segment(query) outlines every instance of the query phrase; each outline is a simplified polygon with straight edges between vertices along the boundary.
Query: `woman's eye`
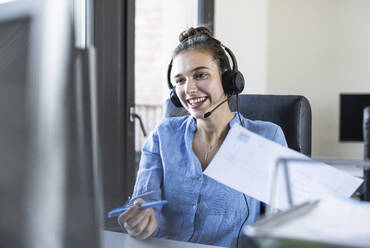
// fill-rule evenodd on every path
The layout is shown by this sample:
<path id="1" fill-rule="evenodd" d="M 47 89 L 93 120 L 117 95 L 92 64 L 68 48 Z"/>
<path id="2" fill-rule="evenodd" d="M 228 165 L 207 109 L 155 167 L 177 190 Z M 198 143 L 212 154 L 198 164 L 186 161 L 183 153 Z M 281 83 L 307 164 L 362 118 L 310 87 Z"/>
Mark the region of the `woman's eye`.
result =
<path id="1" fill-rule="evenodd" d="M 205 73 L 197 73 L 195 76 L 196 79 L 203 79 L 207 77 L 207 74 Z"/>
<path id="2" fill-rule="evenodd" d="M 176 79 L 176 84 L 181 84 L 185 82 L 185 79 L 181 78 L 177 78 L 179 79 Z"/>

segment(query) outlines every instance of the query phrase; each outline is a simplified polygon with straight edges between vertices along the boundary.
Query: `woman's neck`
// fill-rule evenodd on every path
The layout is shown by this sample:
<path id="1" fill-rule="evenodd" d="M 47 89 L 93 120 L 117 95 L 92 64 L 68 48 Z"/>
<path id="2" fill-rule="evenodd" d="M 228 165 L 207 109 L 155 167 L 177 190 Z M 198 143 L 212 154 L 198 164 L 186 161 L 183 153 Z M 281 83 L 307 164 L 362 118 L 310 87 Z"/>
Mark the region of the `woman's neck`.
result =
<path id="1" fill-rule="evenodd" d="M 197 119 L 197 129 L 198 135 L 200 135 L 206 142 L 210 144 L 214 144 L 217 140 L 222 139 L 225 137 L 229 129 L 229 122 L 234 118 L 234 114 L 230 110 L 229 106 L 227 104 L 220 106 L 218 110 L 212 113 L 212 115 L 207 118 L 201 119 Z"/>

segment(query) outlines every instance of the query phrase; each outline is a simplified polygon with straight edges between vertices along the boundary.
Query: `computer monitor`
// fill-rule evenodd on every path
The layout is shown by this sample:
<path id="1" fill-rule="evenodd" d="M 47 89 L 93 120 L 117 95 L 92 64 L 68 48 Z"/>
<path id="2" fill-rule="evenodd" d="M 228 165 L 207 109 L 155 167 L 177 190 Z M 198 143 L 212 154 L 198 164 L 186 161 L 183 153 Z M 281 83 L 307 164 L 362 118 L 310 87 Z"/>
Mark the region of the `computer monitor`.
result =
<path id="1" fill-rule="evenodd" d="M 85 130 L 83 124 L 90 122 L 83 116 L 79 116 L 79 103 L 85 100 L 78 98 L 89 93 L 79 94 L 74 80 L 74 71 L 85 67 L 82 59 L 78 68 L 74 68 L 75 51 L 73 45 L 72 0 L 59 1 L 41 0 L 17 0 L 12 2 L 0 3 L 0 200 L 0 247 L 99 247 L 99 235 L 95 212 L 89 210 L 94 209 L 94 200 L 81 194 L 87 191 L 94 193 L 91 183 L 91 169 L 86 173 L 87 156 L 93 156 L 83 151 L 91 151 L 91 145 L 82 140 L 79 130 Z M 77 82 L 86 82 L 84 72 L 80 70 L 80 78 Z M 83 174 L 83 183 L 78 183 Z M 76 124 L 75 120 L 82 120 Z"/>
<path id="2" fill-rule="evenodd" d="M 28 161 L 27 157 L 30 139 L 30 123 L 28 117 L 27 102 L 27 86 L 28 88 L 27 76 L 29 69 L 27 62 L 29 54 L 31 18 L 27 15 L 18 15 L 14 18 L 5 18 L 1 15 L 3 6 L 0 5 L 0 166 L 1 170 L 0 175 L 0 197 L 1 201 L 0 208 L 1 217 L 0 226 L 0 238 L 1 242 L 4 247 L 22 247 L 23 238 L 18 238 L 24 235 L 23 230 L 20 226 L 25 217 L 23 207 L 26 203 L 25 186 Z"/>
<path id="3" fill-rule="evenodd" d="M 363 109 L 368 106 L 370 106 L 370 94 L 361 93 L 363 94 L 340 94 L 340 141 L 363 141 Z"/>

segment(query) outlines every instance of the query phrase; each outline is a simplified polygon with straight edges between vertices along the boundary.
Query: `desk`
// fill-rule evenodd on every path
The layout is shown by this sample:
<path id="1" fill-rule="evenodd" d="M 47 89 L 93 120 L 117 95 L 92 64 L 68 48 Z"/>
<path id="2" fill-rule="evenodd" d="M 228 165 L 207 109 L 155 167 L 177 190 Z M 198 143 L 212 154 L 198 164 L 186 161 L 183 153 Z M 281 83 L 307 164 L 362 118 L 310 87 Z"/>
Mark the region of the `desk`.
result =
<path id="1" fill-rule="evenodd" d="M 218 246 L 205 245 L 187 242 L 176 241 L 163 239 L 149 238 L 146 240 L 142 241 L 131 237 L 127 234 L 119 232 L 103 231 L 102 234 L 102 248 L 167 248 L 165 247 L 172 248 L 214 248 Z"/>

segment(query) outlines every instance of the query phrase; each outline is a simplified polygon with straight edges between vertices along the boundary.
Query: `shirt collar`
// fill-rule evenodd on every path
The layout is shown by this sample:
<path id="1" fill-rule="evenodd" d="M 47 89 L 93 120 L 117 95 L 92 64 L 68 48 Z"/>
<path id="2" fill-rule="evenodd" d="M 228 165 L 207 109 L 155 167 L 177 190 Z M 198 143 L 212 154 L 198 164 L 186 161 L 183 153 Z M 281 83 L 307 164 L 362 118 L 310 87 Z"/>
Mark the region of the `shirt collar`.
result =
<path id="1" fill-rule="evenodd" d="M 190 114 L 188 120 L 189 127 L 191 132 L 195 132 L 197 128 L 197 125 L 195 120 Z M 234 116 L 232 120 L 231 120 L 229 124 L 230 128 L 232 128 L 236 123 L 240 125 L 239 120 L 237 116 L 237 112 L 233 112 Z M 243 122 L 243 119 L 242 120 Z"/>
<path id="2" fill-rule="evenodd" d="M 196 131 L 197 127 L 197 125 L 195 119 L 194 120 L 193 116 L 189 115 L 188 120 L 188 125 L 191 132 L 194 133 Z"/>
<path id="3" fill-rule="evenodd" d="M 231 130 L 231 128 L 237 123 L 240 124 L 239 121 L 237 117 L 237 112 L 233 112 L 234 116 L 234 118 L 230 121 L 229 125 Z"/>

